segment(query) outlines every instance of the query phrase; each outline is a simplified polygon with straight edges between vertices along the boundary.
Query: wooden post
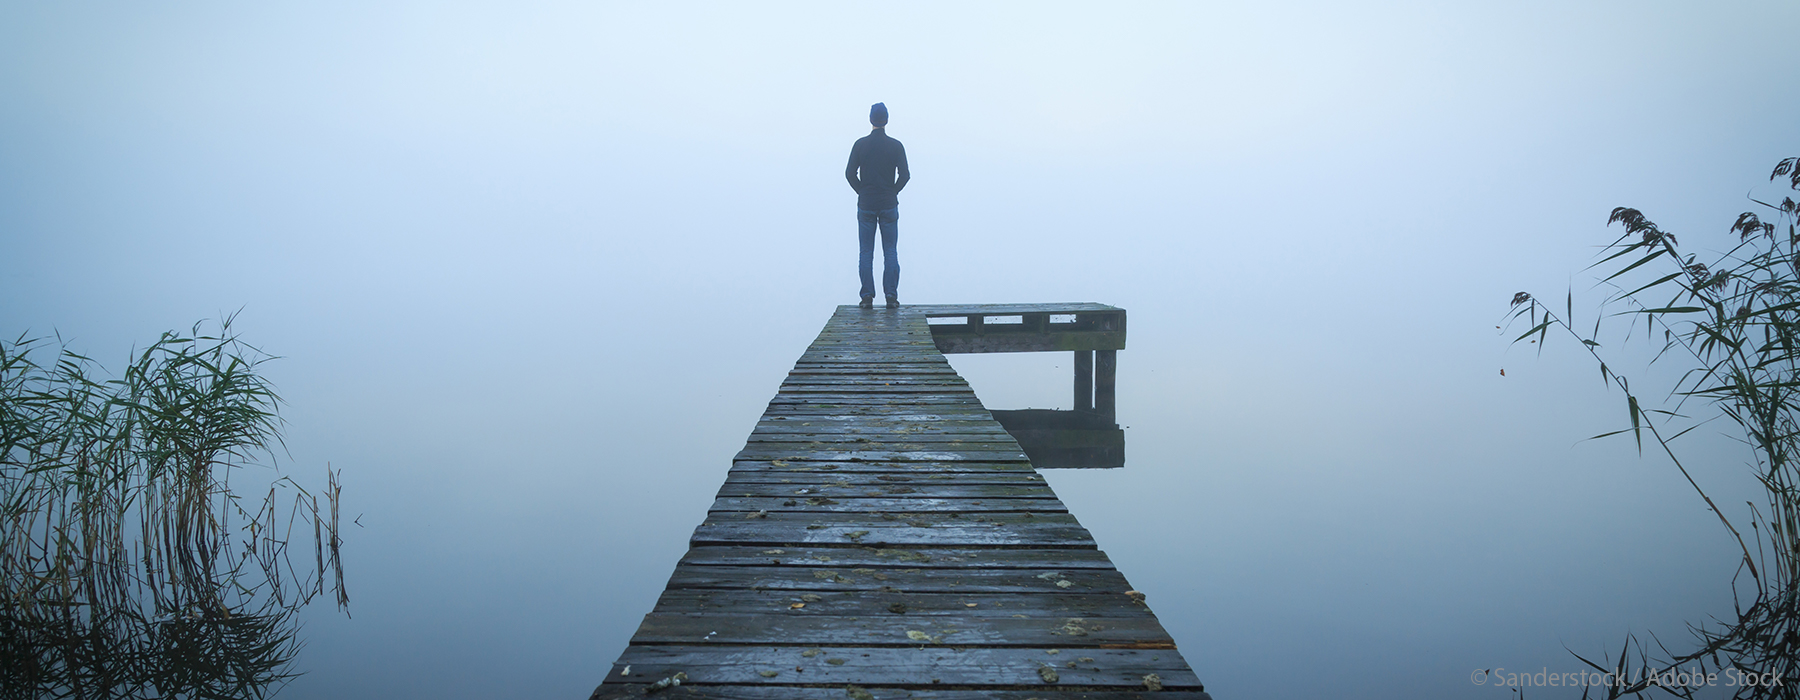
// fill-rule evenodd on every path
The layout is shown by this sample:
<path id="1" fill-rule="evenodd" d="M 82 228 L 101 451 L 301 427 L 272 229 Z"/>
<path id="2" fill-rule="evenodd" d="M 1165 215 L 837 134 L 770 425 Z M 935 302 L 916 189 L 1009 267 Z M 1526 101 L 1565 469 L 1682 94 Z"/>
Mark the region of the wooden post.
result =
<path id="1" fill-rule="evenodd" d="M 1095 358 L 1094 369 L 1094 411 L 1108 422 L 1116 422 L 1116 402 L 1115 398 L 1116 378 L 1116 350 L 1099 350 Z"/>
<path id="2" fill-rule="evenodd" d="M 1094 407 L 1094 351 L 1074 351 L 1074 410 L 1081 411 L 1092 411 Z"/>

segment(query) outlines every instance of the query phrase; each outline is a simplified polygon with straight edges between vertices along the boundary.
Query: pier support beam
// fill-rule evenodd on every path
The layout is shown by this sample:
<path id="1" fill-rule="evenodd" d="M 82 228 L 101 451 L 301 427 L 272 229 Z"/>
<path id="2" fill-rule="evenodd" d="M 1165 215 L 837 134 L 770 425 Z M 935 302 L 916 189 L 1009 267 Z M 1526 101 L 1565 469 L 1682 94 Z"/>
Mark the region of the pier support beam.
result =
<path id="1" fill-rule="evenodd" d="M 1094 411 L 1107 422 L 1116 422 L 1116 369 L 1117 365 L 1116 350 L 1096 350 L 1093 372 L 1094 376 Z"/>
<path id="2" fill-rule="evenodd" d="M 1080 411 L 1092 411 L 1094 407 L 1094 351 L 1088 350 L 1073 351 L 1074 361 L 1074 394 L 1073 409 Z"/>

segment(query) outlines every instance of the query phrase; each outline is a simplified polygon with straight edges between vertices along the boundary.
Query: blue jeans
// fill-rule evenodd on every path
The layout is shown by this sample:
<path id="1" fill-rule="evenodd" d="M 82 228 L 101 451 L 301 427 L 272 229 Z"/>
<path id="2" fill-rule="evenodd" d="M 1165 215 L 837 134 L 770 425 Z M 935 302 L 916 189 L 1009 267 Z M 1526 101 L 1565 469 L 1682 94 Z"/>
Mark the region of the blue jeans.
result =
<path id="1" fill-rule="evenodd" d="M 889 298 L 896 298 L 900 271 L 896 253 L 898 207 L 876 211 L 857 209 L 859 228 L 859 273 L 861 284 L 860 296 L 865 299 L 872 298 L 875 294 L 872 269 L 874 240 L 878 225 L 881 233 L 884 264 L 882 280 L 883 292 Z"/>

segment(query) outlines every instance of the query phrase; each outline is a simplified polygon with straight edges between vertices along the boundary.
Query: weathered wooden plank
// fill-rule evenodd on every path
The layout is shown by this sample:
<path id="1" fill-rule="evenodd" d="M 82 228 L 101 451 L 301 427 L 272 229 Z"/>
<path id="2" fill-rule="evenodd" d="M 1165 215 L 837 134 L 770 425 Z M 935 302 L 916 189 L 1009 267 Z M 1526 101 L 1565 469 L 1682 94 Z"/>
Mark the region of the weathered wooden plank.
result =
<path id="1" fill-rule="evenodd" d="M 822 471 L 831 464 L 821 465 L 822 472 L 765 471 L 751 467 L 754 463 L 743 463 L 743 469 L 735 467 L 727 473 L 726 484 L 761 483 L 794 484 L 798 487 L 812 487 L 815 491 L 835 486 L 856 489 L 877 487 L 887 490 L 882 493 L 868 495 L 896 495 L 904 493 L 917 493 L 931 497 L 958 497 L 941 494 L 949 492 L 926 492 L 927 487 L 940 486 L 944 487 L 986 485 L 1027 486 L 1042 485 L 1042 476 L 1022 470 L 1009 471 L 997 470 L 970 473 L 948 472 L 939 469 L 932 463 L 896 463 L 893 469 L 883 472 Z M 916 471 L 902 471 L 902 466 L 914 466 Z M 908 491 L 900 486 L 912 487 Z"/>
<path id="2" fill-rule="evenodd" d="M 992 411 L 956 406 L 915 407 L 870 405 L 842 406 L 831 409 L 821 409 L 800 405 L 770 406 L 758 420 L 757 426 L 806 425 L 810 427 L 856 427 L 868 430 L 893 429 L 903 427 L 944 425 L 947 429 L 969 424 L 986 424 L 991 429 Z"/>
<path id="3" fill-rule="evenodd" d="M 821 329 L 818 338 L 825 338 L 859 334 L 867 334 L 856 337 L 863 337 L 873 342 L 892 342 L 896 339 L 917 333 L 920 326 L 905 319 L 881 319 L 868 322 L 873 319 L 861 319 L 841 317 Z"/>
<path id="4" fill-rule="evenodd" d="M 943 481 L 914 482 L 905 484 L 911 491 L 895 493 L 887 488 L 891 484 L 836 484 L 797 483 L 790 479 L 766 478 L 760 482 L 736 479 L 727 481 L 719 490 L 718 496 L 752 498 L 760 497 L 805 498 L 809 497 L 854 498 L 881 498 L 898 497 L 924 499 L 968 499 L 976 502 L 985 499 L 1034 499 L 1057 500 L 1056 494 L 1045 484 L 987 484 L 948 483 Z"/>
<path id="5" fill-rule="evenodd" d="M 1129 595 L 1100 595 L 1089 593 L 984 593 L 969 591 L 954 593 L 922 593 L 903 591 L 828 591 L 667 589 L 659 599 L 654 611 L 695 613 L 716 612 L 740 613 L 773 612 L 798 615 L 838 615 L 865 616 L 889 614 L 906 616 L 965 615 L 1036 618 L 1081 617 L 1127 617 L 1152 615 L 1150 607 Z M 803 608 L 794 608 L 794 603 L 806 603 Z"/>
<path id="6" fill-rule="evenodd" d="M 828 460 L 833 458 L 821 456 L 837 451 L 877 451 L 913 453 L 919 452 L 950 451 L 959 453 L 980 452 L 1003 452 L 1009 454 L 1023 454 L 1017 442 L 1009 436 L 999 440 L 982 441 L 976 436 L 941 438 L 930 440 L 912 440 L 905 436 L 881 435 L 877 434 L 838 438 L 831 436 L 822 436 L 815 440 L 800 439 L 795 436 L 771 436 L 766 440 L 747 442 L 744 454 L 768 454 L 780 451 L 809 452 L 812 460 Z M 908 457 L 905 461 L 917 461 L 917 458 Z"/>
<path id="7" fill-rule="evenodd" d="M 842 512 L 895 511 L 948 513 L 1011 512 L 1067 512 L 1066 506 L 1056 499 L 936 499 L 911 497 L 900 498 L 850 498 L 834 499 L 827 497 L 806 498 L 790 496 L 756 497 L 718 497 L 709 510 L 715 512 Z"/>
<path id="8" fill-rule="evenodd" d="M 1018 468 L 1028 468 L 1028 459 L 1020 448 L 994 449 L 988 444 L 944 441 L 936 442 L 864 442 L 837 440 L 822 440 L 805 443 L 781 442 L 748 442 L 745 449 L 733 458 L 734 463 L 755 462 L 766 463 L 779 467 L 778 462 L 790 464 L 797 470 L 815 470 L 820 463 L 838 463 L 847 468 L 851 465 L 877 463 L 889 465 L 884 469 L 897 471 L 925 468 L 918 465 L 932 465 L 944 471 L 983 471 L 993 469 L 988 465 L 1012 465 Z"/>
<path id="9" fill-rule="evenodd" d="M 765 433 L 753 433 L 746 446 L 817 445 L 830 445 L 838 449 L 859 449 L 864 446 L 890 450 L 964 448 L 977 445 L 977 449 L 1008 449 L 1020 443 L 1008 433 L 961 434 L 951 433 L 899 433 L 879 431 L 849 432 L 839 430 L 816 433 L 770 431 Z M 1005 448 L 995 446 L 1010 443 Z"/>
<path id="10" fill-rule="evenodd" d="M 814 416 L 780 414 L 764 416 L 757 424 L 752 434 L 849 434 L 882 435 L 932 434 L 953 435 L 1009 435 L 1002 426 L 993 421 L 991 411 L 987 415 L 965 412 L 961 415 L 942 416 L 935 420 L 910 420 L 890 414 L 869 414 L 842 416 L 837 419 Z M 897 414 L 901 416 L 928 414 Z"/>
<path id="11" fill-rule="evenodd" d="M 1018 444 L 1017 439 L 1005 431 L 984 429 L 980 432 L 963 432 L 920 429 L 916 431 L 886 427 L 864 427 L 845 423 L 842 427 L 820 426 L 796 426 L 792 429 L 777 427 L 760 428 L 753 432 L 746 444 L 771 443 L 808 444 L 831 443 L 842 445 L 928 443 L 934 446 L 953 445 L 991 445 L 1007 443 Z"/>
<path id="12" fill-rule="evenodd" d="M 1074 351 L 1122 350 L 1126 341 L 1126 313 L 1121 309 L 1097 305 L 1082 307 L 1075 305 L 978 305 L 972 306 L 958 305 L 927 314 L 934 317 L 966 317 L 971 321 L 964 324 L 929 324 L 939 352 L 947 353 Z M 996 316 L 1019 316 L 1020 323 L 981 323 L 983 319 Z M 1048 323 L 1050 315 L 1074 314 L 1073 323 Z"/>
<path id="13" fill-rule="evenodd" d="M 905 647 L 837 647 L 808 656 L 809 647 L 797 646 L 705 645 L 632 645 L 609 670 L 607 681 L 651 682 L 683 671 L 691 684 L 782 684 L 933 685 L 1015 688 L 1054 688 L 1059 685 L 1086 688 L 1144 689 L 1144 676 L 1155 673 L 1164 688 L 1198 688 L 1201 682 L 1183 662 L 1176 668 L 1164 658 L 1180 659 L 1171 650 L 1087 649 L 1051 654 L 1049 649 L 933 646 Z"/>
<path id="14" fill-rule="evenodd" d="M 801 616 L 778 612 L 756 614 L 694 613 L 654 613 L 647 615 L 630 641 L 634 644 L 728 644 L 917 647 L 923 645 L 976 646 L 1030 646 L 1059 647 L 1065 650 L 1101 648 L 1174 649 L 1174 642 L 1154 617 L 1110 618 L 1020 618 L 985 616 L 949 615 L 926 618 L 889 614 L 870 616 Z"/>
<path id="15" fill-rule="evenodd" d="M 885 330 L 871 331 L 851 328 L 851 332 L 823 335 L 816 339 L 808 352 L 838 351 L 857 352 L 887 352 L 904 351 L 919 352 L 919 357 L 914 361 L 925 361 L 931 359 L 929 353 L 921 351 L 930 347 L 931 337 L 929 332 Z M 888 335 L 895 336 L 889 340 L 882 337 Z"/>
<path id="16" fill-rule="evenodd" d="M 932 425 L 904 426 L 867 426 L 851 423 L 842 423 L 835 425 L 760 425 L 751 433 L 750 442 L 798 442 L 807 443 L 823 441 L 860 442 L 891 441 L 925 441 L 941 443 L 974 443 L 1017 442 L 1008 432 L 996 425 L 991 424 L 980 429 L 949 429 Z"/>
<path id="17" fill-rule="evenodd" d="M 976 417 L 988 412 L 979 402 L 964 398 L 944 397 L 938 399 L 897 402 L 883 402 L 878 396 L 833 394 L 829 395 L 796 394 L 786 395 L 776 394 L 765 410 L 767 415 L 786 415 L 810 412 L 825 415 L 889 415 L 903 413 L 946 413 Z"/>
<path id="18" fill-rule="evenodd" d="M 739 472 L 760 472 L 783 473 L 788 477 L 807 478 L 808 473 L 822 472 L 827 474 L 810 480 L 817 482 L 836 482 L 836 475 L 863 474 L 876 474 L 965 483 L 984 483 L 988 474 L 1036 474 L 1029 462 L 1019 460 L 981 462 L 973 461 L 855 461 L 819 462 L 802 459 L 747 459 L 734 461 L 732 469 Z M 902 478 L 887 478 L 886 481 L 906 481 Z"/>
<path id="19" fill-rule="evenodd" d="M 766 409 L 762 420 L 834 420 L 855 421 L 867 419 L 898 420 L 914 419 L 923 421 L 938 420 L 972 420 L 991 419 L 991 413 L 987 409 L 964 406 L 929 406 L 881 404 L 829 405 L 801 403 L 771 405 Z"/>
<path id="20" fill-rule="evenodd" d="M 865 382 L 873 381 L 944 382 L 966 381 L 951 368 L 946 367 L 941 371 L 930 371 L 914 368 L 903 368 L 891 365 L 874 366 L 857 364 L 858 369 L 851 369 L 847 366 L 830 368 L 806 365 L 797 366 L 784 378 L 782 382 L 809 383 L 823 383 L 856 381 Z"/>
<path id="21" fill-rule="evenodd" d="M 841 471 L 911 473 L 917 474 L 958 473 L 1024 472 L 1030 469 L 1028 460 L 1020 456 L 1023 452 L 978 452 L 954 453 L 938 450 L 899 453 L 824 451 L 814 452 L 773 450 L 741 453 L 733 458 L 733 465 L 743 471 Z"/>
<path id="22" fill-rule="evenodd" d="M 886 353 L 910 352 L 919 354 L 913 361 L 926 361 L 931 357 L 928 351 L 932 342 L 932 333 L 884 331 L 873 333 L 862 331 L 818 337 L 808 352 L 813 353 L 827 352 Z M 871 336 L 889 334 L 900 336 L 890 340 L 884 340 Z"/>
<path id="23" fill-rule="evenodd" d="M 785 405 L 806 404 L 827 407 L 837 405 L 864 404 L 890 405 L 899 397 L 883 393 L 838 391 L 834 392 L 808 392 L 778 393 L 771 401 L 771 405 Z M 935 409 L 940 406 L 964 406 L 970 408 L 984 408 L 971 392 L 953 394 L 937 393 L 914 396 L 908 395 L 904 397 L 904 402 L 928 409 Z"/>
<path id="24" fill-rule="evenodd" d="M 1029 469 L 1028 461 L 1018 458 L 1017 452 L 971 451 L 970 459 L 938 459 L 925 456 L 931 453 L 957 449 L 959 445 L 943 443 L 935 449 L 906 452 L 910 459 L 880 459 L 862 455 L 844 459 L 839 453 L 842 448 L 867 447 L 856 443 L 820 443 L 812 450 L 768 450 L 763 454 L 735 457 L 732 464 L 748 469 L 786 469 L 796 471 L 830 471 L 838 469 L 861 471 L 888 471 L 903 473 L 1021 471 Z M 841 448 L 830 452 L 824 451 L 828 446 Z M 793 443 L 764 443 L 786 445 Z"/>
<path id="25" fill-rule="evenodd" d="M 930 402 L 922 398 L 884 403 L 863 401 L 847 402 L 838 399 L 859 398 L 868 398 L 864 396 L 794 395 L 782 396 L 778 394 L 771 398 L 768 409 L 778 409 L 782 412 L 794 412 L 804 407 L 813 406 L 829 408 L 836 407 L 849 407 L 879 414 L 903 414 L 947 412 L 958 415 L 971 414 L 977 416 L 988 410 L 977 400 L 971 405 L 966 397 L 953 397 L 954 401 Z M 844 411 L 820 411 L 820 415 L 845 415 Z"/>
<path id="26" fill-rule="evenodd" d="M 914 459 L 882 459 L 860 458 L 842 459 L 839 453 L 818 453 L 819 460 L 809 458 L 812 453 L 796 451 L 774 451 L 763 454 L 737 457 L 733 459 L 733 468 L 742 471 L 847 472 L 927 475 L 940 474 L 968 474 L 975 475 L 1003 472 L 1025 473 L 1031 471 L 1029 461 L 1017 458 L 1016 453 L 978 453 L 989 456 L 984 459 L 973 458 L 964 460 L 918 458 Z M 922 451 L 908 454 L 923 455 L 929 453 Z M 835 454 L 839 459 L 826 459 Z M 819 449 L 827 446 L 822 442 Z M 846 446 L 845 442 L 834 445 Z"/>
<path id="27" fill-rule="evenodd" d="M 678 565 L 669 582 L 670 587 L 693 589 L 715 588 L 814 591 L 889 590 L 922 593 L 1066 593 L 1121 594 L 1132 589 L 1118 570 L 1061 567 L 1033 569 L 874 567 Z M 1054 565 L 1054 550 L 1037 550 L 1043 553 L 1046 565 Z"/>
<path id="28" fill-rule="evenodd" d="M 982 416 L 991 414 L 984 406 L 961 403 L 945 404 L 931 404 L 907 402 L 899 402 L 886 404 L 862 402 L 845 404 L 822 398 L 789 397 L 789 399 L 778 403 L 772 402 L 765 410 L 765 417 L 797 415 L 811 413 L 822 417 L 839 416 L 854 418 L 861 416 L 889 417 L 895 419 L 899 416 L 912 415 L 940 415 L 965 420 L 978 420 Z"/>
<path id="29" fill-rule="evenodd" d="M 892 342 L 881 342 L 868 339 L 867 333 L 819 339 L 802 357 L 826 354 L 838 354 L 847 356 L 910 355 L 905 359 L 910 363 L 930 361 L 935 332 L 910 334 L 906 339 Z"/>
<path id="30" fill-rule="evenodd" d="M 1003 426 L 997 425 L 988 410 L 986 417 L 976 414 L 937 416 L 930 414 L 915 414 L 846 416 L 835 414 L 813 418 L 785 416 L 769 416 L 758 421 L 755 431 L 799 432 L 806 431 L 921 433 L 1007 434 Z"/>
<path id="31" fill-rule="evenodd" d="M 892 315 L 880 316 L 859 315 L 851 314 L 834 314 L 833 322 L 821 329 L 821 335 L 844 332 L 848 330 L 863 329 L 874 329 L 891 332 L 904 332 L 916 330 L 918 326 L 909 319 L 896 317 Z"/>
<path id="32" fill-rule="evenodd" d="M 938 468 L 929 463 L 913 463 L 921 467 L 911 470 L 896 469 L 906 463 L 888 463 L 873 465 L 884 468 L 865 470 L 829 470 L 829 463 L 817 471 L 810 471 L 796 462 L 783 469 L 737 468 L 728 473 L 726 484 L 734 488 L 739 484 L 792 484 L 795 488 L 793 495 L 817 494 L 838 487 L 839 492 L 852 496 L 875 497 L 905 496 L 912 497 L 981 498 L 979 491 L 955 491 L 954 487 L 970 486 L 1028 486 L 1040 480 L 1027 478 L 1036 475 L 1024 469 L 979 468 L 964 470 Z M 722 488 L 727 495 L 733 492 Z"/>
<path id="33" fill-rule="evenodd" d="M 902 381 L 913 383 L 945 382 L 953 384 L 958 381 L 967 382 L 947 366 L 942 372 L 925 372 L 920 370 L 874 369 L 874 367 L 890 367 L 859 364 L 855 366 L 871 369 L 851 370 L 846 368 L 826 370 L 807 366 L 798 366 L 783 379 L 783 383 L 820 384 L 855 382 L 861 383 Z"/>
<path id="34" fill-rule="evenodd" d="M 1123 313 L 1125 309 L 1092 302 L 1068 302 L 1064 303 L 962 304 L 943 304 L 909 305 L 903 310 L 930 318 L 967 316 L 971 315 L 1000 316 L 1020 315 L 1031 313 L 1061 314 L 1118 312 Z"/>
<path id="35" fill-rule="evenodd" d="M 918 568 L 1028 568 L 1042 572 L 1048 557 L 1054 557 L 1054 564 L 1065 569 L 1112 569 L 1114 564 L 1100 550 L 1078 549 L 1038 550 L 1022 549 L 976 549 L 962 548 L 910 550 L 901 548 L 847 547 L 781 547 L 701 546 L 691 548 L 680 563 L 692 565 L 762 565 L 844 567 L 900 566 Z"/>
<path id="36" fill-rule="evenodd" d="M 878 365 L 850 362 L 831 363 L 827 362 L 797 362 L 789 371 L 786 379 L 826 379 L 882 377 L 905 377 L 921 379 L 957 380 L 962 378 L 947 361 L 921 357 L 912 362 L 884 363 Z"/>
<path id="37" fill-rule="evenodd" d="M 875 366 L 886 364 L 914 364 L 919 358 L 919 354 L 904 352 L 894 352 L 876 353 L 839 351 L 811 353 L 802 357 L 799 364 L 832 363 L 854 362 Z M 933 347 L 932 352 L 938 352 Z"/>
<path id="38" fill-rule="evenodd" d="M 705 522 L 711 526 L 735 525 L 747 521 L 755 525 L 771 527 L 794 525 L 802 526 L 819 525 L 830 527 L 850 525 L 875 528 L 884 527 L 903 527 L 917 529 L 944 529 L 974 526 L 987 527 L 1080 527 L 1075 518 L 1067 513 L 986 513 L 962 514 L 954 512 L 919 512 L 907 509 L 899 511 L 866 511 L 854 513 L 797 513 L 771 512 L 753 517 L 737 512 L 710 513 Z"/>
<path id="39" fill-rule="evenodd" d="M 771 401 L 760 420 L 833 420 L 861 420 L 867 418 L 886 420 L 904 420 L 904 416 L 936 416 L 940 419 L 969 421 L 992 418 L 991 412 L 978 404 L 952 403 L 887 403 L 860 401 L 845 401 L 837 399 L 801 400 L 797 397 L 788 397 L 795 400 Z"/>
<path id="40" fill-rule="evenodd" d="M 814 392 L 777 393 L 769 402 L 769 408 L 808 406 L 824 408 L 849 407 L 875 407 L 898 408 L 904 405 L 910 405 L 913 412 L 926 412 L 949 411 L 959 413 L 986 409 L 972 394 L 955 395 L 944 393 L 920 394 L 916 395 L 885 392 L 848 392 L 839 391 L 830 393 Z"/>
<path id="41" fill-rule="evenodd" d="M 672 698 L 683 700 L 1204 700 L 1210 700 L 1210 696 L 1198 690 L 1166 690 L 1147 695 L 1142 688 L 1134 690 L 1070 690 L 1035 688 L 1030 690 L 984 689 L 942 689 L 908 687 L 811 687 L 791 685 L 684 685 L 656 692 L 652 697 L 661 700 Z M 591 700 L 612 700 L 616 698 L 640 698 L 646 691 L 646 684 L 602 684 L 595 692 Z"/>
<path id="42" fill-rule="evenodd" d="M 811 355 L 801 358 L 801 363 L 824 363 L 855 362 L 873 366 L 879 366 L 885 364 L 909 364 L 917 360 L 917 356 L 909 353 L 859 354 L 841 353 L 822 353 L 817 355 Z M 937 352 L 934 347 L 932 352 Z"/>
<path id="43" fill-rule="evenodd" d="M 1000 452 L 1009 453 L 1001 461 L 1019 461 L 1020 457 L 1012 457 L 1022 452 L 1017 440 L 1011 434 L 1001 435 L 981 435 L 950 435 L 949 439 L 938 437 L 907 442 L 906 435 L 884 434 L 852 435 L 846 439 L 823 439 L 834 435 L 816 435 L 822 439 L 812 439 L 804 434 L 775 434 L 759 441 L 745 441 L 745 451 L 767 453 L 785 450 L 796 453 L 796 459 L 811 459 L 815 461 L 849 461 L 840 457 L 826 457 L 826 452 L 840 452 L 844 450 L 883 450 L 887 452 L 940 452 L 945 449 L 954 452 Z M 906 461 L 916 461 L 932 457 L 907 457 Z M 957 457 L 964 462 L 973 457 Z M 809 457 L 796 452 L 811 453 Z"/>
<path id="44" fill-rule="evenodd" d="M 865 443 L 886 442 L 975 443 L 1018 442 L 1011 434 L 996 427 L 987 427 L 978 431 L 947 429 L 935 426 L 910 429 L 905 427 L 865 426 L 854 424 L 843 424 L 839 426 L 757 426 L 747 442 L 782 442 L 805 443 L 824 442 Z"/>
<path id="45" fill-rule="evenodd" d="M 733 460 L 787 460 L 865 462 L 877 461 L 892 462 L 932 462 L 965 461 L 987 462 L 1014 461 L 1028 463 L 1028 457 L 1016 445 L 1005 448 L 984 449 L 945 445 L 918 445 L 910 449 L 855 449 L 826 449 L 837 445 L 818 445 L 800 449 L 781 443 L 759 443 L 747 447 L 734 456 Z"/>
<path id="46" fill-rule="evenodd" d="M 814 346 L 801 356 L 800 362 L 836 361 L 840 362 L 862 360 L 870 358 L 885 362 L 902 362 L 908 364 L 916 364 L 933 360 L 933 335 L 924 335 L 905 343 L 884 344 L 858 343 L 851 339 L 841 343 L 822 343 Z"/>
<path id="47" fill-rule="evenodd" d="M 910 362 L 889 362 L 878 365 L 868 365 L 858 362 L 795 362 L 793 372 L 808 371 L 903 372 L 915 371 L 926 372 L 948 372 L 955 375 L 957 370 L 950 366 L 950 360 L 945 360 L 942 354 L 928 354 Z"/>
<path id="48" fill-rule="evenodd" d="M 926 394 L 928 398 L 955 397 L 960 400 L 973 397 L 974 393 L 967 384 L 926 384 L 891 382 L 794 383 L 785 381 L 777 390 L 783 394 L 853 395 L 874 394 L 899 395 L 914 394 Z"/>
<path id="49" fill-rule="evenodd" d="M 931 362 L 939 359 L 930 352 L 934 335 L 928 328 L 926 332 L 909 331 L 901 338 L 891 341 L 882 341 L 878 336 L 896 331 L 870 331 L 819 337 L 802 356 L 832 353 L 879 354 L 884 353 L 894 354 L 909 353 L 914 355 L 907 361 L 916 363 Z"/>
<path id="50" fill-rule="evenodd" d="M 916 344 L 924 334 L 920 331 L 929 331 L 928 325 L 922 329 L 917 324 L 901 323 L 891 327 L 880 327 L 872 328 L 867 326 L 841 325 L 836 328 L 826 328 L 816 337 L 811 347 L 814 349 L 836 347 L 860 348 L 902 345 L 910 343 Z"/>
<path id="51" fill-rule="evenodd" d="M 971 393 L 968 385 L 945 382 L 935 383 L 914 381 L 910 382 L 896 381 L 885 381 L 881 378 L 860 378 L 859 382 L 845 376 L 842 381 L 824 382 L 809 381 L 805 382 L 788 381 L 782 382 L 781 389 L 818 393 L 847 393 L 852 391 L 865 392 L 873 390 L 894 390 L 898 392 L 913 394 L 919 393 L 956 395 L 960 398 L 966 398 L 966 394 Z M 929 392 L 911 391 L 923 388 L 933 389 Z"/>
<path id="52" fill-rule="evenodd" d="M 966 385 L 941 384 L 937 385 L 892 382 L 884 383 L 878 381 L 853 383 L 783 383 L 778 389 L 778 396 L 785 395 L 792 398 L 835 397 L 840 396 L 864 398 L 874 395 L 887 395 L 895 401 L 908 401 L 913 394 L 928 399 L 953 399 L 962 402 L 973 397 L 973 391 Z"/>
<path id="53" fill-rule="evenodd" d="M 708 524 L 697 528 L 690 541 L 694 545 L 717 544 L 747 544 L 769 546 L 846 543 L 882 546 L 917 547 L 1095 547 L 1085 530 L 1078 526 L 1058 525 L 1009 526 L 994 523 L 922 528 L 878 525 L 871 523 L 844 525 L 819 524 L 815 526 L 781 524 L 776 526 L 728 521 Z"/>
<path id="54" fill-rule="evenodd" d="M 888 363 L 876 366 L 859 363 L 813 363 L 797 364 L 789 373 L 788 378 L 876 377 L 891 376 L 924 378 L 961 378 L 953 367 L 944 362 L 920 362 L 916 363 Z"/>
<path id="55" fill-rule="evenodd" d="M 870 393 L 923 394 L 919 399 L 926 400 L 933 398 L 953 398 L 960 401 L 967 399 L 974 394 L 969 385 L 945 382 L 937 383 L 882 381 L 878 378 L 864 378 L 860 381 L 850 381 L 847 377 L 845 381 L 827 382 L 806 382 L 784 381 L 779 389 L 791 394 L 805 393 L 821 395 L 840 394 L 866 394 Z"/>
<path id="56" fill-rule="evenodd" d="M 799 362 L 862 362 L 915 364 L 932 356 L 935 352 L 934 339 L 926 338 L 920 342 L 909 346 L 877 347 L 864 345 L 846 344 L 840 347 L 819 347 L 811 349 L 803 354 Z"/>
<path id="57" fill-rule="evenodd" d="M 982 514 L 953 519 L 944 514 L 889 514 L 893 519 L 834 513 L 768 513 L 756 519 L 734 514 L 710 514 L 689 539 L 692 544 L 748 544 L 778 546 L 783 544 L 844 543 L 877 546 L 945 546 L 1096 547 L 1088 532 L 1067 514 Z"/>

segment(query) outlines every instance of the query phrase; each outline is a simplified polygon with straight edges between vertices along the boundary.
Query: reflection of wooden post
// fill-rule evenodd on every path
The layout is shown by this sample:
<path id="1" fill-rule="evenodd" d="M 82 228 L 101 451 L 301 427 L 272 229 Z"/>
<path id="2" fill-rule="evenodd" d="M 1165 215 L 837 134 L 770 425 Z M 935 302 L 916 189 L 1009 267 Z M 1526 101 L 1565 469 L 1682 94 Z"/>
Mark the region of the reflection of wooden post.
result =
<path id="1" fill-rule="evenodd" d="M 1083 411 L 1092 411 L 1094 407 L 1094 351 L 1074 351 L 1074 410 Z"/>
<path id="2" fill-rule="evenodd" d="M 1099 350 L 1095 358 L 1094 369 L 1094 411 L 1108 422 L 1116 422 L 1116 403 L 1115 398 L 1116 376 L 1116 350 Z"/>

